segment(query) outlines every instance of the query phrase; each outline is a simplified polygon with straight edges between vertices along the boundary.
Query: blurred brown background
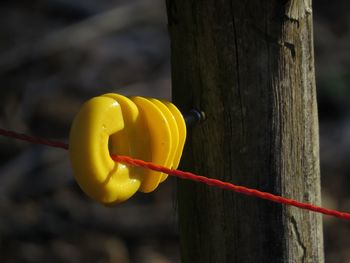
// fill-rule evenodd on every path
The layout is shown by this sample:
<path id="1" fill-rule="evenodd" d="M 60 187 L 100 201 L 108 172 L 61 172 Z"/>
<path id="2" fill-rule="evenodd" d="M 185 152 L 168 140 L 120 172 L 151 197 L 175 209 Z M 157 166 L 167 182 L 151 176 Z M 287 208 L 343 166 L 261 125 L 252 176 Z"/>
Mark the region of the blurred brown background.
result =
<path id="1" fill-rule="evenodd" d="M 159 0 L 39 0 L 3 0 L 0 4 L 0 127 L 44 137 L 67 141 L 71 121 L 82 103 L 89 98 L 107 92 L 116 92 L 128 95 L 137 94 L 171 99 L 169 40 L 167 35 L 165 1 Z M 125 203 L 113 208 L 105 208 L 84 196 L 73 180 L 66 151 L 0 138 L 0 262 L 84 262 L 157 263 L 180 262 L 176 218 L 175 179 L 170 178 L 152 194 L 140 194 Z M 324 1 L 314 1 L 314 22 L 317 85 L 320 117 L 322 191 L 324 206 L 350 212 L 350 161 L 350 39 L 350 2 L 345 0 Z M 350 223 L 324 216 L 326 262 L 350 262 Z"/>

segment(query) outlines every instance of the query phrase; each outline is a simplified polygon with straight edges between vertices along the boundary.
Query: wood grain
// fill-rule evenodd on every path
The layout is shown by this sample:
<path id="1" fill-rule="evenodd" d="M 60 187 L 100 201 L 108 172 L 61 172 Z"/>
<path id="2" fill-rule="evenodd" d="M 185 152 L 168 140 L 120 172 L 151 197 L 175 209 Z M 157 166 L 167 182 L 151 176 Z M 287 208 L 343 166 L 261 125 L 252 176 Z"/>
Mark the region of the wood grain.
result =
<path id="1" fill-rule="evenodd" d="M 185 111 L 193 107 L 205 111 L 207 118 L 205 122 L 192 130 L 188 137 L 183 167 L 199 174 L 235 183 L 306 202 L 320 204 L 319 148 L 317 109 L 315 83 L 311 1 L 250 0 L 246 1 L 223 0 L 211 1 L 167 0 L 167 7 L 171 45 L 173 96 L 175 103 Z M 181 180 L 178 184 L 179 220 L 182 262 L 269 262 L 323 262 L 322 219 L 320 215 L 259 200 Z"/>

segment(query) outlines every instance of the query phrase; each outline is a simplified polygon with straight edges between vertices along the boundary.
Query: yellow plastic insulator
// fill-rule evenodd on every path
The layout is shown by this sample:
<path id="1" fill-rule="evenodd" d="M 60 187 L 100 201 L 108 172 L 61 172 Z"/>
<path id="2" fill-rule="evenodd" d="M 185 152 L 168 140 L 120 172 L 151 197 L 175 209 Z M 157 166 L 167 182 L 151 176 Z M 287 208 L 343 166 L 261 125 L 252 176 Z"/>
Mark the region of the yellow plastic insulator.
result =
<path id="1" fill-rule="evenodd" d="M 160 101 L 156 99 L 152 98 L 148 98 L 155 106 L 159 108 L 159 109 L 163 114 L 167 122 L 170 129 L 171 137 L 171 142 L 168 159 L 167 160 L 164 166 L 169 168 L 173 168 L 173 163 L 178 145 L 179 141 L 179 133 L 176 121 L 173 115 L 166 105 Z M 162 182 L 167 178 L 166 174 L 162 173 L 162 176 L 160 182 Z"/>
<path id="2" fill-rule="evenodd" d="M 179 165 L 183 151 L 186 139 L 187 133 L 186 124 L 182 114 L 176 106 L 170 102 L 166 101 L 162 101 L 168 108 L 172 114 L 172 116 L 175 120 L 177 128 L 178 134 L 178 144 L 175 153 L 171 168 L 173 169 L 177 169 Z"/>
<path id="3" fill-rule="evenodd" d="M 102 95 L 105 97 L 109 97 L 115 100 L 120 104 L 125 125 L 123 130 L 111 135 L 110 140 L 109 148 L 110 154 L 116 154 L 132 156 L 134 158 L 141 159 L 147 161 L 151 161 L 151 155 L 149 138 L 147 129 L 144 122 L 140 118 L 139 110 L 134 102 L 125 96 L 113 93 L 111 93 Z M 140 171 L 144 171 L 144 168 L 137 172 L 140 173 Z M 139 170 L 139 167 L 134 169 Z"/>
<path id="4" fill-rule="evenodd" d="M 71 129 L 69 141 L 69 150 L 72 167 L 74 174 L 79 185 L 86 194 L 92 198 L 105 204 L 110 204 L 122 202 L 130 197 L 139 189 L 141 182 L 139 175 L 131 172 L 130 168 L 122 164 L 114 162 L 110 156 L 108 144 L 121 143 L 124 139 L 114 140 L 112 135 L 122 131 L 125 127 L 121 107 L 115 99 L 101 96 L 93 98 L 84 104 L 75 118 Z M 137 111 L 137 108 L 131 109 L 130 107 L 130 111 Z"/>
<path id="5" fill-rule="evenodd" d="M 131 157 L 147 161 L 170 168 L 176 169 L 179 164 L 186 137 L 186 126 L 181 113 L 172 103 L 149 98 L 137 97 L 128 98 L 118 94 L 111 93 L 93 98 L 84 104 L 74 120 L 71 129 L 69 143 L 70 157 L 74 174 L 79 185 L 88 196 L 104 204 L 108 205 L 124 201 L 131 197 L 136 191 L 151 192 L 156 189 L 160 182 L 164 181 L 168 175 L 145 169 L 128 166 L 113 161 L 109 155 L 114 154 L 127 155 Z"/>
<path id="6" fill-rule="evenodd" d="M 147 127 L 150 145 L 150 150 L 152 154 L 152 157 L 150 161 L 158 165 L 169 167 L 167 166 L 171 153 L 172 145 L 172 141 L 171 132 L 168 121 L 160 109 L 153 103 L 148 99 L 141 97 L 137 96 L 130 99 L 136 104 L 139 109 L 140 113 L 140 117 L 144 122 Z M 156 189 L 160 182 L 163 176 L 162 173 L 149 170 L 147 169 L 141 185 L 139 191 L 147 193 L 152 191 Z"/>

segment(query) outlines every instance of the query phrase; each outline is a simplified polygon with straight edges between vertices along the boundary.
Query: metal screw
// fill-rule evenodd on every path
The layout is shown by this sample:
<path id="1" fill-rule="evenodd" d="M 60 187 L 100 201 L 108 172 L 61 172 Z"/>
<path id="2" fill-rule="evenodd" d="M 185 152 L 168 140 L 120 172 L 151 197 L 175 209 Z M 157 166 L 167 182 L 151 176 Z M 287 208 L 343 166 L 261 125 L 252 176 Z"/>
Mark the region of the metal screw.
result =
<path id="1" fill-rule="evenodd" d="M 205 120 L 205 113 L 194 109 L 193 109 L 187 113 L 183 114 L 183 115 L 187 128 L 189 128 L 193 127 L 199 123 Z"/>

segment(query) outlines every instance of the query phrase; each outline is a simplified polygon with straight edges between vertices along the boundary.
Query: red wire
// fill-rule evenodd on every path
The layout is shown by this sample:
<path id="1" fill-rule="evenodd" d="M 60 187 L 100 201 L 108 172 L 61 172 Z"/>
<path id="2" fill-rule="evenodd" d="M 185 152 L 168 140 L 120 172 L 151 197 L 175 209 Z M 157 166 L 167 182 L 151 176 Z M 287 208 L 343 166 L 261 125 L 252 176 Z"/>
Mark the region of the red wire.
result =
<path id="1" fill-rule="evenodd" d="M 300 202 L 295 200 L 286 198 L 266 192 L 260 191 L 258 190 L 236 185 L 231 183 L 225 182 L 215 179 L 209 178 L 192 173 L 179 170 L 174 170 L 151 163 L 129 157 L 130 156 L 113 155 L 112 158 L 114 161 L 123 163 L 128 164 L 132 166 L 136 166 L 161 172 L 184 179 L 195 181 L 227 190 L 239 193 L 250 196 L 254 196 L 263 199 L 269 200 L 274 202 L 288 205 L 332 216 L 345 219 L 350 220 L 350 213 L 342 212 L 337 211 L 316 206 L 311 204 L 305 203 Z"/>
<path id="2" fill-rule="evenodd" d="M 68 144 L 62 142 L 49 140 L 37 137 L 31 136 L 24 134 L 18 133 L 16 132 L 3 129 L 0 128 L 0 134 L 1 136 L 10 137 L 19 140 L 30 142 L 35 144 L 39 144 L 57 148 L 61 148 L 67 150 L 68 150 Z"/>
<path id="3" fill-rule="evenodd" d="M 350 213 L 342 212 L 334 210 L 323 208 L 312 204 L 304 203 L 291 199 L 258 190 L 236 185 L 231 183 L 225 182 L 219 180 L 197 175 L 193 173 L 170 169 L 156 164 L 132 158 L 128 156 L 116 155 L 111 156 L 114 161 L 130 165 L 161 172 L 184 179 L 198 182 L 239 193 L 249 196 L 252 196 L 278 203 L 292 206 L 339 218 L 350 220 Z M 68 145 L 62 142 L 49 140 L 18 133 L 6 130 L 0 128 L 0 135 L 37 144 L 40 144 L 63 149 L 68 150 Z"/>

